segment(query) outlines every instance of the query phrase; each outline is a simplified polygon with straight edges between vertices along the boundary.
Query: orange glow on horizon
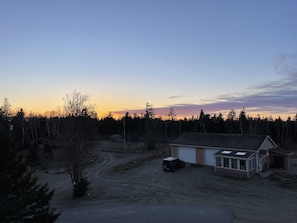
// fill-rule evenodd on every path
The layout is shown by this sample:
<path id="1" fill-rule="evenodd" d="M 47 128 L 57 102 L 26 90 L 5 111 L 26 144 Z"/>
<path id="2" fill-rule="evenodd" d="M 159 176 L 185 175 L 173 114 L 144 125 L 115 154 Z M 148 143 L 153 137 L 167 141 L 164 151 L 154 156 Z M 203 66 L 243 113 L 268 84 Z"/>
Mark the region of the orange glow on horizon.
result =
<path id="1" fill-rule="evenodd" d="M 135 106 L 131 104 L 130 106 L 123 106 L 123 104 L 111 103 L 106 98 L 103 100 L 99 100 L 102 102 L 97 103 L 93 100 L 90 101 L 90 104 L 94 104 L 98 119 L 101 119 L 107 117 L 111 114 L 114 119 L 118 120 L 125 116 L 127 111 L 132 118 L 135 112 L 137 116 L 142 117 L 145 113 L 145 104 L 143 105 L 143 109 L 139 109 L 139 106 Z M 14 115 L 22 108 L 24 111 L 26 116 L 34 115 L 35 116 L 46 116 L 46 117 L 63 115 L 63 101 L 61 100 L 57 102 L 52 99 L 49 99 L 42 103 L 29 104 L 28 106 L 14 106 L 11 102 L 11 110 Z M 247 117 L 257 118 L 259 113 L 261 119 L 270 117 L 274 120 L 280 117 L 284 122 L 290 117 L 292 121 L 295 117 L 297 112 L 288 114 L 284 113 L 271 113 L 267 111 L 255 111 L 255 109 L 251 109 L 254 111 L 249 111 L 249 109 L 244 109 Z M 156 118 L 160 118 L 163 120 L 169 120 L 168 113 L 170 109 L 169 107 L 158 108 L 153 108 Z M 196 119 L 198 119 L 200 115 L 200 111 L 196 111 L 192 114 L 179 114 L 177 106 L 175 113 L 176 113 L 175 120 L 192 119 L 193 116 Z M 215 112 L 208 112 L 207 110 L 203 110 L 205 114 L 209 114 L 211 118 L 215 113 L 217 117 L 220 113 L 223 115 L 223 119 L 226 120 L 229 113 L 231 109 Z M 242 109 L 235 109 L 237 119 Z M 128 109 L 124 110 L 123 107 L 134 107 L 134 109 Z M 57 106 L 51 106 L 55 104 Z M 189 113 L 192 111 L 187 111 Z M 203 109 L 203 106 L 200 107 Z"/>
<path id="2" fill-rule="evenodd" d="M 285 121 L 290 117 L 292 121 L 296 115 L 297 114 L 280 114 L 260 113 L 250 113 L 246 112 L 246 118 L 250 117 L 254 119 L 260 117 L 260 119 L 270 118 L 270 117 L 274 120 L 279 118 L 279 117 L 284 121 Z M 108 117 L 110 113 L 114 119 L 119 120 L 117 119 L 122 119 L 126 114 L 126 112 L 104 112 L 106 113 L 101 112 L 99 119 L 107 117 Z M 189 120 L 190 119 L 194 118 L 195 119 L 199 119 L 200 114 L 197 114 L 193 115 L 176 115 L 173 120 L 184 120 L 185 118 Z M 161 118 L 161 120 L 169 120 L 170 118 L 166 115 L 155 114 L 155 118 Z M 226 112 L 220 112 L 222 113 L 224 121 L 225 120 L 226 120 L 230 111 Z M 137 116 L 141 117 L 144 115 L 144 111 L 136 113 Z M 134 114 L 135 113 L 129 113 L 129 114 L 133 119 Z M 212 114 L 204 113 L 210 115 L 210 118 L 214 116 L 214 114 Z M 239 113 L 236 113 L 236 119 L 238 119 Z M 216 117 L 218 117 L 220 113 L 216 113 Z"/>

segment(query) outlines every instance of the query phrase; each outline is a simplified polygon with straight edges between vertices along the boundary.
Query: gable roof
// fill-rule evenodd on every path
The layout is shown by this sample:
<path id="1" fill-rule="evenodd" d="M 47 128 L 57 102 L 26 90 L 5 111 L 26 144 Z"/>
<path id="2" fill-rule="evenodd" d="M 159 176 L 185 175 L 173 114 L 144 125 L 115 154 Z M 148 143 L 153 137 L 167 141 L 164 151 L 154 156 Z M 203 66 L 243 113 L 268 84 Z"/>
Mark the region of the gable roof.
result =
<path id="1" fill-rule="evenodd" d="M 177 145 L 200 146 L 214 147 L 223 148 L 238 149 L 247 150 L 258 150 L 268 136 L 266 135 L 249 135 L 233 134 L 211 133 L 203 133 L 189 132 L 185 132 L 173 141 L 170 145 Z"/>

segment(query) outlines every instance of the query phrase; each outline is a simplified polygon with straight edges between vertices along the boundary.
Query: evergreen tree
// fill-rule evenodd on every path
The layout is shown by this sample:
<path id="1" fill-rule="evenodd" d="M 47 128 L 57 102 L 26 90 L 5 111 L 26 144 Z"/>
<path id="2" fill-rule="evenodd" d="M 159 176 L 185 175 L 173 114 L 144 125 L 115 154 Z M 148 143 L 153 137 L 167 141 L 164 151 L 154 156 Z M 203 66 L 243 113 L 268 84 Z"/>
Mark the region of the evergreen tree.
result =
<path id="1" fill-rule="evenodd" d="M 205 122 L 205 117 L 204 112 L 201 108 L 200 117 L 199 115 L 200 128 L 201 128 L 203 133 L 206 133 Z"/>
<path id="2" fill-rule="evenodd" d="M 240 112 L 239 117 L 240 133 L 242 134 L 246 134 L 248 133 L 249 125 L 248 120 L 246 116 L 246 114 L 244 108 L 242 108 L 244 109 Z"/>
<path id="3" fill-rule="evenodd" d="M 54 222 L 59 217 L 60 213 L 55 213 L 55 209 L 51 208 L 49 202 L 55 192 L 49 189 L 47 184 L 41 185 L 37 184 L 37 177 L 33 177 L 27 166 L 23 161 L 22 157 L 17 157 L 9 137 L 0 125 L 0 146 L 1 150 L 0 163 L 0 222 L 2 223 L 11 222 L 9 223 L 19 222 L 30 223 L 28 222 L 41 223 Z"/>

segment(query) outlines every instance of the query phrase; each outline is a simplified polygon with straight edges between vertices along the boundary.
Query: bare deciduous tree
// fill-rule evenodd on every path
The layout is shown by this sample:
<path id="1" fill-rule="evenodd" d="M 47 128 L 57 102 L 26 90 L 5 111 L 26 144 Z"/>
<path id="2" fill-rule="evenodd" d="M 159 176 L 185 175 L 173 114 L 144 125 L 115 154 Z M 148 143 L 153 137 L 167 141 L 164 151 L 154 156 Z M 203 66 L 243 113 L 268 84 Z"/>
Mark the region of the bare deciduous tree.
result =
<path id="1" fill-rule="evenodd" d="M 3 101 L 3 105 L 0 107 L 0 111 L 3 117 L 5 117 L 7 120 L 11 115 L 11 106 L 7 98 L 6 97 Z"/>
<path id="2" fill-rule="evenodd" d="M 89 115 L 92 116 L 96 113 L 94 111 L 95 105 L 91 104 L 87 104 L 90 98 L 90 95 L 88 94 L 83 94 L 79 92 L 76 90 L 75 90 L 70 94 L 68 94 L 63 98 L 64 102 L 64 111 L 66 116 L 72 116 L 77 117 L 85 115 Z"/>
<path id="3" fill-rule="evenodd" d="M 168 114 L 169 120 L 174 121 L 176 116 L 175 112 L 173 107 L 171 107 L 169 113 Z"/>
<path id="4" fill-rule="evenodd" d="M 89 94 L 82 94 L 75 89 L 72 93 L 63 98 L 64 100 L 64 111 L 66 115 L 67 127 L 67 133 L 64 137 L 66 143 L 64 160 L 66 168 L 70 175 L 75 193 L 75 188 L 80 184 L 85 182 L 85 178 L 83 175 L 83 166 L 84 156 L 86 153 L 86 136 L 87 122 L 89 118 L 94 116 L 94 105 L 86 104 L 89 100 Z"/>

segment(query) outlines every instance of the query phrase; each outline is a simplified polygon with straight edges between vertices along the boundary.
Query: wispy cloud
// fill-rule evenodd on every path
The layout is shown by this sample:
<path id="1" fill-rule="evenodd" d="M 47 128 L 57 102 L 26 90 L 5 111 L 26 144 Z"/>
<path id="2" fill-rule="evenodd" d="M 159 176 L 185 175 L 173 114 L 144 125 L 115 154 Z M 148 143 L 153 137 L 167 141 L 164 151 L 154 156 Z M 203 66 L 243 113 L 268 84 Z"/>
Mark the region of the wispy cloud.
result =
<path id="1" fill-rule="evenodd" d="M 293 54 L 286 54 L 280 55 L 277 61 L 274 66 L 275 71 L 280 74 L 284 76 L 284 77 L 296 79 L 294 80 L 297 81 L 297 53 Z"/>
<path id="2" fill-rule="evenodd" d="M 182 98 L 182 96 L 178 95 L 172 95 L 174 96 L 169 96 L 168 99 L 173 99 Z"/>
<path id="3" fill-rule="evenodd" d="M 154 108 L 156 113 L 160 115 L 167 115 L 171 107 L 173 107 L 175 112 L 178 116 L 189 116 L 193 115 L 195 116 L 199 115 L 201 109 L 210 114 L 218 114 L 220 113 L 225 114 L 232 109 L 239 110 L 245 108 L 246 112 L 275 115 L 282 114 L 284 115 L 297 114 L 297 54 L 285 54 L 279 56 L 274 66 L 275 71 L 281 78 L 277 81 L 270 81 L 249 87 L 244 91 L 236 94 L 224 95 L 220 95 L 212 101 L 209 100 L 204 103 L 198 104 L 172 104 L 164 107 Z M 137 109 L 129 112 L 134 113 L 139 113 L 144 112 L 144 109 Z M 175 95 L 168 98 L 171 99 L 181 98 L 182 96 Z"/>

